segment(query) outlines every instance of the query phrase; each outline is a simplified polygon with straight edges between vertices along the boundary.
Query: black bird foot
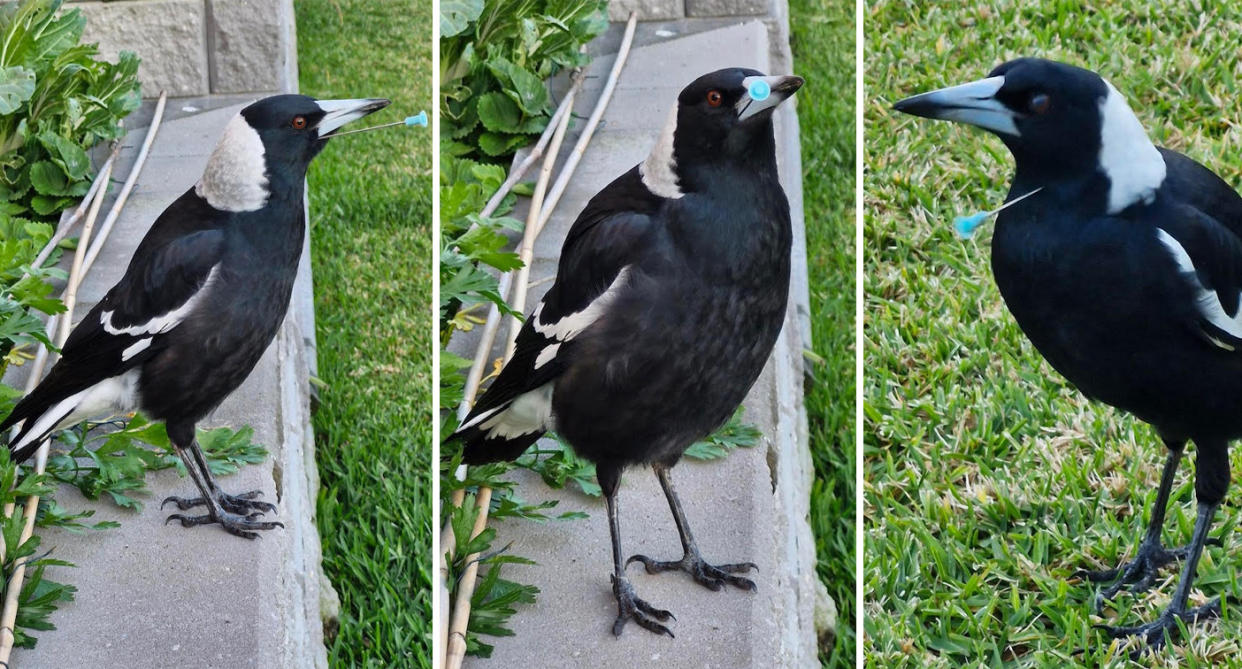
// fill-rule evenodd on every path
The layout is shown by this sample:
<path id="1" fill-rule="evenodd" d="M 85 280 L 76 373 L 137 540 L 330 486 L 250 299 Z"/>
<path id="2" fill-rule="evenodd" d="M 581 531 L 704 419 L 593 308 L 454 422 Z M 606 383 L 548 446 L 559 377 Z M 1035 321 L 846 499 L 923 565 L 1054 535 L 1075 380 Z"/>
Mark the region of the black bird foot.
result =
<path id="1" fill-rule="evenodd" d="M 1093 582 L 1114 582 L 1096 595 L 1094 605 L 1096 612 L 1102 611 L 1106 602 L 1112 600 L 1124 587 L 1129 586 L 1129 591 L 1134 594 L 1140 594 L 1150 589 L 1154 584 L 1162 567 L 1186 557 L 1189 547 L 1185 546 L 1167 550 L 1157 542 L 1144 541 L 1139 547 L 1137 555 L 1130 561 L 1116 568 L 1104 570 L 1080 570 L 1073 576 Z M 1209 538 L 1205 544 L 1222 545 L 1219 539 Z"/>
<path id="2" fill-rule="evenodd" d="M 255 511 L 245 515 L 236 514 L 224 511 L 218 513 L 213 511 L 207 514 L 196 516 L 188 516 L 180 514 L 169 515 L 166 519 L 165 524 L 175 520 L 187 528 L 210 523 L 219 523 L 221 527 L 231 534 L 248 539 L 256 539 L 259 535 L 253 530 L 267 530 L 285 527 L 282 523 L 275 521 L 259 521 L 258 519 L 263 515 L 263 511 Z"/>
<path id="3" fill-rule="evenodd" d="M 627 560 L 626 566 L 635 561 L 643 562 L 646 571 L 650 574 L 676 570 L 687 572 L 700 584 L 714 591 L 720 591 L 726 583 L 744 590 L 757 591 L 757 586 L 753 581 L 733 574 L 742 573 L 752 570 L 758 570 L 757 564 L 749 562 L 719 565 L 711 565 L 705 562 L 696 550 L 685 554 L 680 561 L 656 561 L 644 555 L 634 555 Z"/>
<path id="4" fill-rule="evenodd" d="M 234 496 L 220 491 L 215 499 L 223 509 L 235 514 L 246 515 L 255 512 L 267 513 L 276 511 L 277 507 L 273 504 L 256 500 L 263 494 L 261 490 L 256 490 Z M 187 510 L 195 507 L 208 505 L 205 497 L 189 498 L 170 496 L 161 502 L 161 509 L 169 503 L 173 503 L 181 510 Z"/>
<path id="5" fill-rule="evenodd" d="M 666 626 L 659 623 L 675 620 L 675 616 L 669 611 L 656 608 L 637 597 L 631 584 L 626 578 L 612 575 L 613 592 L 618 604 L 618 614 L 612 630 L 614 636 L 620 636 L 627 622 L 632 619 L 640 626 L 654 633 L 666 635 L 673 639 L 674 635 Z"/>
<path id="6" fill-rule="evenodd" d="M 1178 612 L 1169 607 L 1154 621 L 1141 625 L 1129 627 L 1117 627 L 1099 624 L 1093 626 L 1102 630 L 1112 638 L 1121 639 L 1132 637 L 1140 637 L 1144 643 L 1130 653 L 1130 659 L 1137 660 L 1150 651 L 1158 650 L 1179 631 L 1178 620 L 1184 622 L 1187 627 L 1217 618 L 1221 615 L 1221 605 L 1219 597 L 1202 606 Z"/>

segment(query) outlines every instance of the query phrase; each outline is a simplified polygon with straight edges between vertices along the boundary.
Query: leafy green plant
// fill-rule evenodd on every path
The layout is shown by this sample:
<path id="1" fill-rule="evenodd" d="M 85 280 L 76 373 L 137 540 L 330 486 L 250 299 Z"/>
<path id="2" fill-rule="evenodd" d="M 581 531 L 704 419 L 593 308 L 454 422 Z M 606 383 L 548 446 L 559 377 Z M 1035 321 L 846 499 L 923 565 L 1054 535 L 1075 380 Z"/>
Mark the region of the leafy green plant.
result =
<path id="1" fill-rule="evenodd" d="M 441 133 L 446 139 L 443 154 L 482 158 L 501 162 L 545 129 L 553 106 L 544 82 L 560 70 L 584 64 L 588 59 L 579 48 L 607 29 L 606 0 L 459 0 L 441 3 Z"/>
<path id="2" fill-rule="evenodd" d="M 30 214 L 41 217 L 53 216 L 87 192 L 90 181 L 90 163 L 85 151 L 101 141 L 116 139 L 125 134 L 118 122 L 140 105 L 137 56 L 123 51 L 115 64 L 97 59 L 97 46 L 79 44 L 87 19 L 77 8 L 58 14 L 63 0 L 26 0 L 0 5 L 0 215 Z"/>

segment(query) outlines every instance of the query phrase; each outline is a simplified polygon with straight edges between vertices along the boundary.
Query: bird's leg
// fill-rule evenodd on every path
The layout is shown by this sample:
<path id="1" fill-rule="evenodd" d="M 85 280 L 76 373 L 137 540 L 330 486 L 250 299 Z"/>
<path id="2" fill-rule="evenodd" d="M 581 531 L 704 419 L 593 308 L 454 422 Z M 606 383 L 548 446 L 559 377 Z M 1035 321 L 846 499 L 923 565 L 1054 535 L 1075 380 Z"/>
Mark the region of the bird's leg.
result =
<path id="1" fill-rule="evenodd" d="M 611 580 L 613 593 L 618 605 L 618 613 L 611 632 L 619 637 L 625 625 L 631 619 L 645 629 L 658 634 L 663 634 L 673 637 L 674 633 L 661 623 L 675 618 L 671 612 L 656 608 L 638 598 L 631 583 L 625 575 L 621 558 L 620 533 L 616 502 L 616 485 L 609 486 L 604 475 L 600 475 L 600 482 L 605 491 L 607 504 L 613 556 L 614 570 Z"/>
<path id="2" fill-rule="evenodd" d="M 1216 598 L 1202 606 L 1188 609 L 1187 602 L 1214 515 L 1220 503 L 1208 503 L 1200 502 L 1192 540 L 1187 550 L 1180 581 L 1169 605 L 1155 621 L 1142 625 L 1130 627 L 1097 626 L 1113 638 L 1140 637 L 1147 643 L 1130 654 L 1133 659 L 1141 657 L 1148 648 L 1157 649 L 1165 643 L 1166 635 L 1171 636 L 1177 632 L 1180 620 L 1188 626 L 1218 617 L 1221 612 L 1220 598 Z"/>
<path id="3" fill-rule="evenodd" d="M 254 500 L 260 493 L 256 491 L 238 496 L 227 495 L 216 485 L 196 440 L 191 440 L 189 448 L 184 448 L 174 441 L 174 447 L 202 496 L 192 499 L 169 497 L 160 506 L 172 502 L 182 510 L 205 505 L 208 513 L 197 516 L 188 516 L 181 514 L 172 514 L 166 518 L 166 522 L 177 520 L 184 527 L 190 527 L 217 522 L 229 533 L 249 539 L 258 538 L 256 530 L 266 530 L 284 526 L 281 522 L 256 520 L 267 511 L 275 511 L 275 505 Z"/>
<path id="4" fill-rule="evenodd" d="M 686 571 L 700 584 L 712 590 L 718 591 L 727 583 L 746 590 L 754 591 L 758 589 L 753 581 L 734 575 L 757 569 L 757 565 L 751 562 L 717 565 L 711 565 L 705 562 L 701 556 L 672 483 L 668 467 L 656 464 L 653 468 L 668 500 L 680 537 L 684 552 L 683 557 L 676 561 L 656 561 L 644 555 L 633 555 L 626 561 L 626 565 L 635 561 L 642 562 L 648 572 L 653 574 L 665 571 L 676 570 Z"/>
<path id="5" fill-rule="evenodd" d="M 1160 537 L 1175 476 L 1184 451 L 1185 441 L 1166 440 L 1169 453 L 1163 471 L 1157 498 L 1152 508 L 1148 528 L 1134 558 L 1117 568 L 1095 571 L 1082 569 L 1075 575 L 1092 582 L 1113 582 L 1095 596 L 1095 608 L 1097 612 L 1123 588 L 1129 586 L 1130 592 L 1137 594 L 1150 589 L 1156 580 L 1162 567 L 1186 557 L 1189 547 L 1185 546 L 1172 549 L 1164 549 Z M 1207 543 L 1219 544 L 1219 540 L 1208 539 Z"/>

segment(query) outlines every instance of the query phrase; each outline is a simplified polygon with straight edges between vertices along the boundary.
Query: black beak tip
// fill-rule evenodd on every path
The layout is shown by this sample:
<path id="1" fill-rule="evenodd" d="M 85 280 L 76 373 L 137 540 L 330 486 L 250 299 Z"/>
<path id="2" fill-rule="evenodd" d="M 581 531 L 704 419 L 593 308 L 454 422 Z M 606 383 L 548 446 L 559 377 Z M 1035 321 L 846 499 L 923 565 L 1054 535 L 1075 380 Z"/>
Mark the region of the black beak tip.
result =
<path id="1" fill-rule="evenodd" d="M 387 107 L 391 104 L 391 100 L 384 98 L 377 98 L 364 108 L 368 113 L 378 111 Z"/>
<path id="2" fill-rule="evenodd" d="M 789 75 L 777 86 L 776 91 L 787 95 L 791 95 L 798 91 L 805 83 L 805 79 L 795 75 Z"/>

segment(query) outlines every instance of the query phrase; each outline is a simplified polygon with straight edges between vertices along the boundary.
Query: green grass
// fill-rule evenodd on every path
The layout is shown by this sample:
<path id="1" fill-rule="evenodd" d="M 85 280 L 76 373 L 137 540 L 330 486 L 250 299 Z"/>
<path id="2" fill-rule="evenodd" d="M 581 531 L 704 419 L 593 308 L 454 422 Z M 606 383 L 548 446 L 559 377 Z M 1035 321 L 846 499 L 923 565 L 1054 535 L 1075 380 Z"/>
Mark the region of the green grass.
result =
<path id="1" fill-rule="evenodd" d="M 310 208 L 320 376 L 326 384 L 314 419 L 321 484 L 317 513 L 326 572 L 341 596 L 340 632 L 327 642 L 333 667 L 430 666 L 431 477 L 431 138 L 427 130 L 396 128 L 334 140 L 317 160 L 310 173 Z M 320 98 L 390 97 L 392 107 L 358 126 L 397 120 L 431 106 L 431 3 L 372 2 L 365 0 L 297 0 L 296 5 L 301 91 Z"/>
<path id="2" fill-rule="evenodd" d="M 1124 92 L 1155 142 L 1186 152 L 1234 184 L 1242 183 L 1237 48 L 1242 21 L 1235 4 L 1225 2 L 1159 3 L 1123 0 L 988 3 L 989 7 L 878 0 L 866 10 L 866 49 L 865 396 L 866 651 L 869 663 L 887 667 L 1018 666 L 1125 666 L 1124 649 L 1090 626 L 1094 623 L 1136 624 L 1158 616 L 1174 589 L 1178 572 L 1168 568 L 1151 592 L 1141 596 L 1122 595 L 1104 617 L 1094 616 L 1091 601 L 1098 587 L 1070 578 L 1077 568 L 1113 566 L 1134 552 L 1152 502 L 1165 452 L 1149 427 L 1108 407 L 1089 403 L 1042 360 L 1008 314 L 990 276 L 987 226 L 971 241 L 958 241 L 950 228 L 954 216 L 993 208 L 1002 202 L 1012 174 L 1012 159 L 999 140 L 975 129 L 897 115 L 888 107 L 907 94 L 981 78 L 995 65 L 1020 54 L 1048 57 L 1094 69 Z M 1229 611 L 1225 622 L 1204 626 L 1148 662 L 1161 666 L 1240 665 L 1237 611 Z M 1235 566 L 1241 557 L 1232 530 L 1239 514 L 1234 489 L 1214 531 L 1227 547 L 1207 549 L 1191 601 L 1237 590 Z M 1164 535 L 1170 546 L 1188 541 L 1194 516 L 1190 461 L 1180 474 Z"/>
<path id="3" fill-rule="evenodd" d="M 830 667 L 854 667 L 856 640 L 854 626 L 855 596 L 855 438 L 854 434 L 855 358 L 854 340 L 855 282 L 855 28 L 853 3 L 821 0 L 795 0 L 790 4 L 795 72 L 808 81 L 797 97 L 802 145 L 803 179 L 814 352 L 825 360 L 814 369 L 815 380 L 806 398 L 812 455 L 816 473 L 811 502 L 811 525 L 816 538 L 817 571 L 838 606 L 837 640 L 833 650 L 821 649 L 821 662 Z"/>

